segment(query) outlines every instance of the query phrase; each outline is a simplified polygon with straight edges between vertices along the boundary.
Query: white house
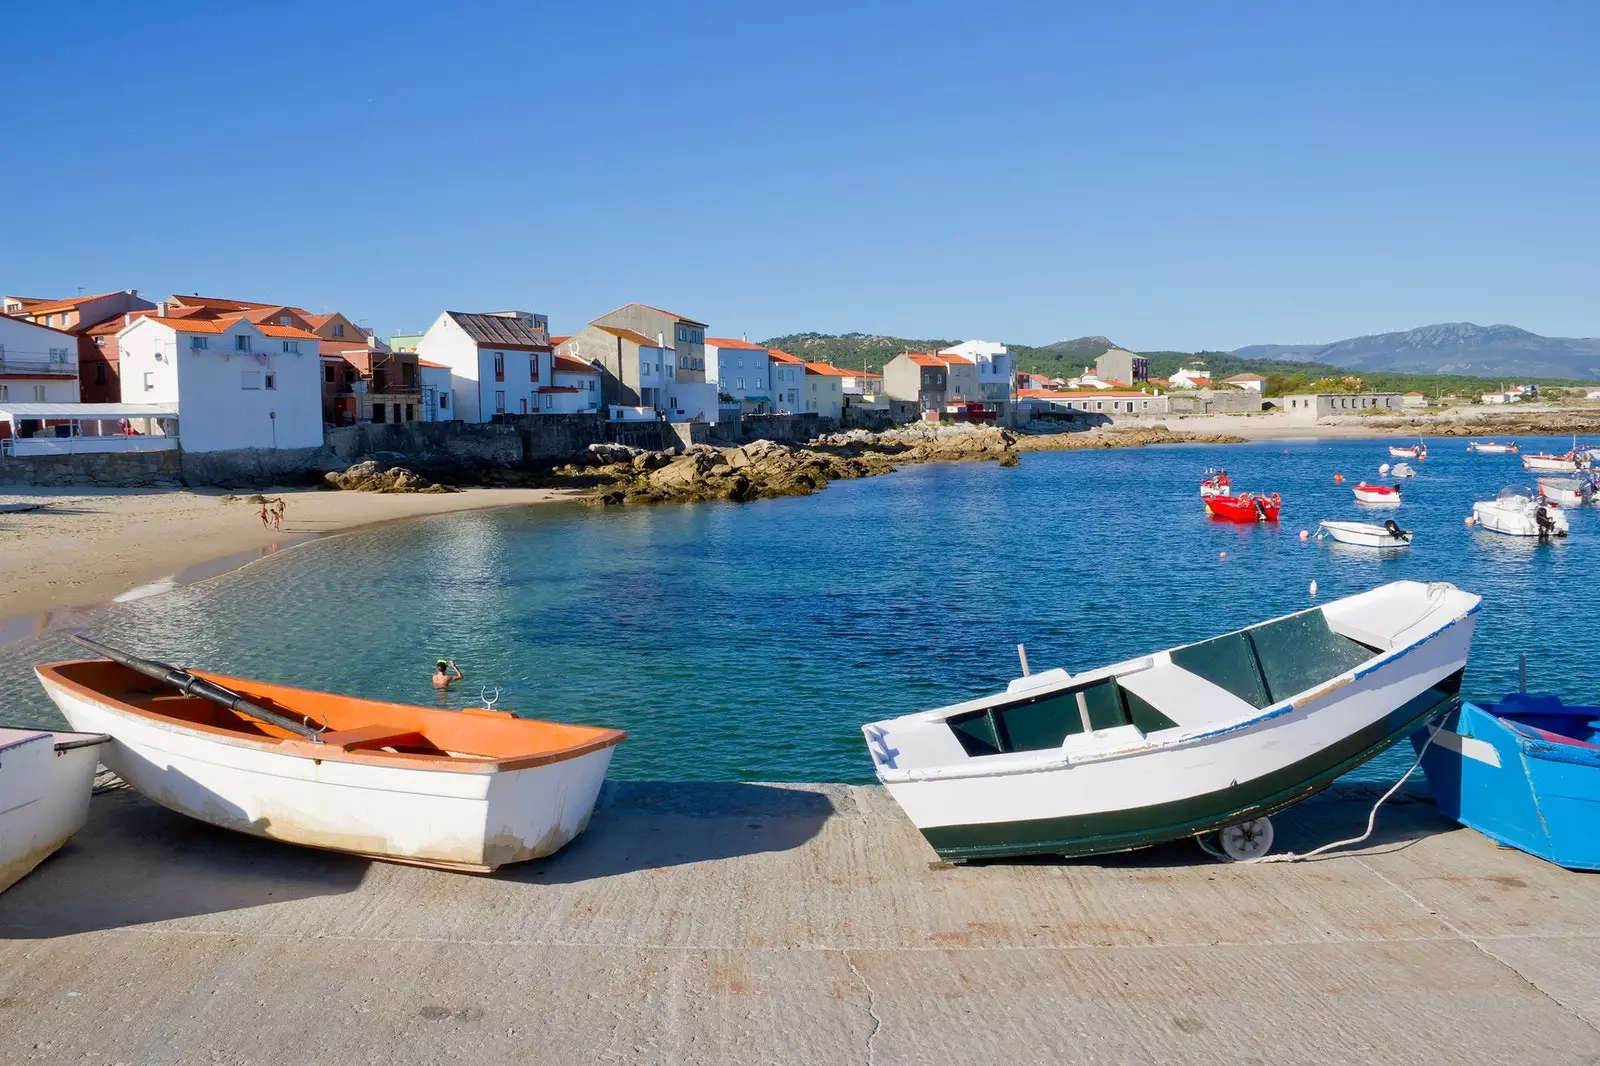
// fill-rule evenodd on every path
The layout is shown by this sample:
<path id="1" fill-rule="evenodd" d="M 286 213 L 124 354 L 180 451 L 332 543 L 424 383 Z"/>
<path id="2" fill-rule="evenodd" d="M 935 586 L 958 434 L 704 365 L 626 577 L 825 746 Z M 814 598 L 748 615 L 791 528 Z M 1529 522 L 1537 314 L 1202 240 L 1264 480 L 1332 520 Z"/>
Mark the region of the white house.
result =
<path id="1" fill-rule="evenodd" d="M 322 377 L 318 335 L 296 327 L 234 319 L 165 318 L 153 316 L 135 319 L 118 333 L 121 397 L 124 403 L 155 404 L 178 412 L 182 448 L 190 453 L 252 448 L 309 448 L 323 445 Z"/>
<path id="2" fill-rule="evenodd" d="M 1428 403 L 1426 395 L 1417 391 L 1412 391 L 1404 394 L 1402 401 L 1404 407 L 1409 408 L 1426 407 Z"/>
<path id="3" fill-rule="evenodd" d="M 1169 379 L 1171 387 L 1175 389 L 1197 389 L 1211 386 L 1211 374 L 1208 368 L 1201 367 L 1181 368 L 1173 373 Z"/>
<path id="4" fill-rule="evenodd" d="M 768 355 L 772 382 L 773 410 L 780 414 L 795 414 L 806 410 L 806 393 L 805 362 L 793 354 L 777 349 L 770 349 Z"/>
<path id="5" fill-rule="evenodd" d="M 553 356 L 553 383 L 541 389 L 542 410 L 548 413 L 573 413 L 598 411 L 600 407 L 600 394 L 601 373 L 597 367 L 574 357 L 558 354 Z"/>
<path id="6" fill-rule="evenodd" d="M 1003 343 L 974 339 L 939 351 L 938 355 L 965 357 L 977 365 L 977 399 L 986 404 L 1011 404 L 1014 400 L 1015 357 Z"/>
<path id="7" fill-rule="evenodd" d="M 720 392 L 731 396 L 740 402 L 742 408 L 755 413 L 766 413 L 773 408 L 770 355 L 765 348 L 741 339 L 707 337 L 705 343 L 707 380 L 715 382 Z"/>
<path id="8" fill-rule="evenodd" d="M 1116 388 L 1115 384 L 1104 380 L 1099 377 L 1097 371 L 1086 367 L 1081 375 L 1067 379 L 1065 386 L 1070 389 L 1079 389 L 1110 390 Z"/>
<path id="9" fill-rule="evenodd" d="M 526 415 L 542 411 L 540 387 L 554 385 L 547 316 L 519 310 L 482 314 L 446 311 L 432 324 L 417 345 L 418 358 L 450 368 L 453 418 L 468 422 L 489 422 L 497 415 Z"/>
<path id="10" fill-rule="evenodd" d="M 1260 393 L 1264 390 L 1265 380 L 1262 376 L 1246 372 L 1226 378 L 1224 383 L 1240 388 Z"/>
<path id="11" fill-rule="evenodd" d="M 1483 404 L 1503 404 L 1520 402 L 1522 398 L 1521 392 L 1507 391 L 1503 392 L 1487 393 L 1482 395 L 1481 400 Z"/>
<path id="12" fill-rule="evenodd" d="M 418 379 L 421 396 L 421 421 L 456 421 L 452 396 L 452 375 L 449 367 L 443 364 L 418 359 Z"/>
<path id="13" fill-rule="evenodd" d="M 74 334 L 0 314 L 0 402 L 77 403 L 80 398 L 77 354 L 79 338 Z"/>
<path id="14" fill-rule="evenodd" d="M 841 417 L 843 402 L 843 380 L 848 376 L 847 372 L 829 364 L 811 362 L 804 364 L 807 411 L 816 413 L 825 418 L 837 420 Z"/>

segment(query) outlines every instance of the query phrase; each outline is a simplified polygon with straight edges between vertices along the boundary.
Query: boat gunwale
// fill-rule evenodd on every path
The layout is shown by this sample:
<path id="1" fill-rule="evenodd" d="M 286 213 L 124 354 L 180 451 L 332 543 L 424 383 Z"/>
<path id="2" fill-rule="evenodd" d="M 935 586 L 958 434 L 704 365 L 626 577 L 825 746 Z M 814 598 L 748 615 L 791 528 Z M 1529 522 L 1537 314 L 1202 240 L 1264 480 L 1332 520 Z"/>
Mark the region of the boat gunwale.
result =
<path id="1" fill-rule="evenodd" d="M 1260 714 L 1201 732 L 1184 734 L 1153 741 L 1145 734 L 1145 742 L 1116 748 L 1067 753 L 1060 747 L 1029 752 L 1038 757 L 1004 766 L 976 764 L 973 756 L 963 763 L 927 767 L 887 768 L 874 764 L 880 784 L 908 784 L 1052 772 L 1072 766 L 1132 757 L 1156 750 L 1173 750 L 1241 735 L 1265 723 L 1311 706 L 1334 692 L 1396 662 L 1427 645 L 1478 612 L 1482 601 L 1480 596 L 1471 607 L 1436 630 L 1398 648 L 1392 648 L 1351 669 L 1331 677 L 1316 686 L 1263 709 Z M 1323 609 L 1317 607 L 1281 617 L 1287 618 Z M 882 727 L 894 718 L 868 724 Z M 1166 651 L 1176 650 L 1190 645 L 1180 645 Z"/>
<path id="2" fill-rule="evenodd" d="M 104 659 L 77 659 L 38 664 L 34 671 L 46 688 L 54 684 L 111 712 L 204 740 L 221 742 L 230 747 L 320 762 L 327 761 L 396 769 L 491 775 L 572 760 L 622 743 L 627 733 L 610 727 L 574 726 L 598 731 L 600 735 L 588 741 L 565 748 L 503 757 L 433 755 L 365 749 L 350 749 L 294 737 L 252 736 L 216 726 L 186 721 L 122 701 L 63 674 L 60 668 L 79 664 L 112 662 Z M 271 689 L 317 696 L 329 696 L 371 707 L 404 707 L 429 713 L 452 713 L 435 709 L 270 684 Z M 200 671 L 190 671 L 196 675 L 223 685 L 253 685 L 253 681 Z M 521 719 L 506 712 L 497 712 L 521 722 L 546 722 L 540 719 Z M 456 713 L 474 713 L 471 708 Z M 572 723 L 547 723 L 568 726 Z"/>

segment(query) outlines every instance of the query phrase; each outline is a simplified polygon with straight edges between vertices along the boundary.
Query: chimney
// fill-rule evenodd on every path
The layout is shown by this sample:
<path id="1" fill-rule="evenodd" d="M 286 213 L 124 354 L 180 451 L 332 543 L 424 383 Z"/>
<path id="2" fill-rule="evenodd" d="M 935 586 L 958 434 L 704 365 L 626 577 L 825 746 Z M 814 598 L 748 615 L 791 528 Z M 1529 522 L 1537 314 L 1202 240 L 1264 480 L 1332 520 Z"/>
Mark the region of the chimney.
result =
<path id="1" fill-rule="evenodd" d="M 664 348 L 664 334 L 658 330 L 657 337 L 657 347 Z"/>
<path id="2" fill-rule="evenodd" d="M 168 317 L 169 311 L 169 305 L 168 301 L 164 300 L 158 304 L 159 317 L 165 318 Z"/>

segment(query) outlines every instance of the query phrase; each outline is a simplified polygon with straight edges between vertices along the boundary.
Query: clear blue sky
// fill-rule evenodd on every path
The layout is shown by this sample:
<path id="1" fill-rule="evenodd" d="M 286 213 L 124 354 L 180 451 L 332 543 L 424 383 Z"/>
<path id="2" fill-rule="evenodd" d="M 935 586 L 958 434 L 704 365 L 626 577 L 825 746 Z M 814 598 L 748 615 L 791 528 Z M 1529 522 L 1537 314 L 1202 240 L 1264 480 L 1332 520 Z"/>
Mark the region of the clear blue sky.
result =
<path id="1" fill-rule="evenodd" d="M 1443 321 L 1509 322 L 1549 335 L 1600 335 L 1600 5 L 1466 2 L 1176 3 L 407 4 L 69 4 L 0 45 L 0 94 L 9 122 L 0 177 L 0 289 L 44 297 L 137 286 L 148 296 L 190 291 L 340 310 L 386 334 L 427 325 L 441 309 L 546 311 L 557 333 L 633 299 L 709 321 L 714 334 L 859 331 L 1038 343 L 1095 332 L 1140 349 L 1230 348 L 1257 342 L 1316 342 Z"/>

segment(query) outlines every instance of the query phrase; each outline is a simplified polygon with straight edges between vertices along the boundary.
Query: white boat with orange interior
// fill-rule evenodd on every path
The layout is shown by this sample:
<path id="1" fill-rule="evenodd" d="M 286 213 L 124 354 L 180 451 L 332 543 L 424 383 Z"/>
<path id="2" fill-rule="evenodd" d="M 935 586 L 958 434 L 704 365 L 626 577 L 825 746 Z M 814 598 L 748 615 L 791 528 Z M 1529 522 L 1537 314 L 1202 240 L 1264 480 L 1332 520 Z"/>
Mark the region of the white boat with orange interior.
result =
<path id="1" fill-rule="evenodd" d="M 101 734 L 7 728 L 0 728 L 0 892 L 17 882 L 58 849 L 86 823 L 100 748 L 111 738 Z"/>
<path id="2" fill-rule="evenodd" d="M 50 663 L 35 669 L 46 691 L 73 727 L 111 735 L 100 759 L 143 795 L 180 813 L 221 827 L 272 839 L 388 860 L 479 872 L 552 854 L 585 830 L 616 746 L 626 735 L 615 729 L 523 719 L 502 711 L 474 708 L 458 711 L 381 702 L 172 668 L 75 637 L 107 658 Z"/>

